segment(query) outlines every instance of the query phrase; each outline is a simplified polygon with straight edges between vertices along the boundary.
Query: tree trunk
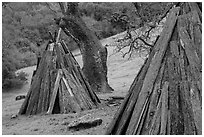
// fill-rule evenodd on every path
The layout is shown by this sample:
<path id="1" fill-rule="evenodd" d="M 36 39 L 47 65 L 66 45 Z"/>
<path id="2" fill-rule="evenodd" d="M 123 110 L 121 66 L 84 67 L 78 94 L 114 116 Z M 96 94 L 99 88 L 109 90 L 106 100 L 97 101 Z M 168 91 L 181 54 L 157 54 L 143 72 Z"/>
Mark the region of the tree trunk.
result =
<path id="1" fill-rule="evenodd" d="M 59 25 L 65 33 L 75 39 L 77 42 L 79 46 L 80 50 L 82 54 L 83 66 L 83 71 L 90 84 L 92 88 L 95 92 L 109 92 L 113 90 L 109 85 L 108 83 L 107 76 L 107 68 L 106 64 L 107 58 L 107 53 L 106 51 L 100 42 L 94 34 L 90 30 L 86 25 L 80 16 L 79 12 L 78 11 L 78 4 L 76 3 L 67 3 L 67 7 L 66 12 L 64 10 L 64 17 L 60 20 Z"/>

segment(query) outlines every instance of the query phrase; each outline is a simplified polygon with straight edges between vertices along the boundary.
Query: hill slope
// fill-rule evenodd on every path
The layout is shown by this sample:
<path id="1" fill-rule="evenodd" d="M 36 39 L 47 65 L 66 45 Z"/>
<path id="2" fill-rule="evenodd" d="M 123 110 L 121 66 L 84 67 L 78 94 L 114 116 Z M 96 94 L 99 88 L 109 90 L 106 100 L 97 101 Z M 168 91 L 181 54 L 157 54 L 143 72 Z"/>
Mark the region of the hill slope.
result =
<path id="1" fill-rule="evenodd" d="M 30 81 L 32 73 L 36 66 L 20 69 L 19 71 L 23 71 L 29 74 L 28 79 L 29 79 L 28 83 L 22 89 L 2 94 L 2 133 L 5 134 L 47 134 L 45 135 L 54 134 L 58 134 L 56 135 L 63 134 L 104 134 L 107 126 L 110 122 L 119 106 L 112 106 L 102 105 L 100 108 L 82 112 L 77 114 L 65 114 L 45 115 L 27 116 L 29 117 L 23 116 L 19 116 L 15 119 L 11 119 L 11 116 L 17 114 L 23 101 L 24 100 L 15 101 L 15 97 L 18 95 L 26 95 L 29 89 Z M 112 96 L 125 96 L 132 82 L 143 63 L 144 59 L 139 57 L 139 56 L 129 60 L 128 61 L 127 57 L 123 59 L 120 53 L 113 54 L 115 46 L 109 46 L 108 49 L 108 59 L 107 63 L 108 67 L 108 79 L 110 84 L 115 91 L 111 93 L 102 94 L 98 94 L 99 98 L 103 100 L 107 99 Z M 98 117 L 102 119 L 103 123 L 99 126 L 92 128 L 84 130 L 80 130 L 75 132 L 67 130 L 66 122 L 70 123 L 72 121 L 77 119 L 85 115 L 89 114 L 93 117 Z M 112 43 L 115 39 L 112 37 L 101 41 L 103 45 Z M 81 55 L 75 57 L 82 67 Z M 74 54 L 78 54 L 79 51 L 74 51 Z"/>

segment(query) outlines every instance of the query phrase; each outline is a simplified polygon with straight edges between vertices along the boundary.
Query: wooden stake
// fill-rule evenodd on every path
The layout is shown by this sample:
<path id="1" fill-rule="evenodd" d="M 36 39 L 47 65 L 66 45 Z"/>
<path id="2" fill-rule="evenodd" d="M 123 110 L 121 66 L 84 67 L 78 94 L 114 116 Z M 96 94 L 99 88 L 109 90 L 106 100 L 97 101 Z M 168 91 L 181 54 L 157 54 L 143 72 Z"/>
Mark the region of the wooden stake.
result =
<path id="1" fill-rule="evenodd" d="M 36 73 L 35 77 L 30 88 L 32 91 L 31 90 L 31 95 L 27 105 L 26 108 L 27 106 L 25 114 L 27 115 L 36 114 L 37 106 L 40 90 L 40 88 L 41 82 L 45 73 L 46 69 L 44 69 L 42 68 L 46 68 L 47 64 L 43 62 L 46 60 L 47 55 L 46 51 L 43 55 L 43 57 L 40 62 L 39 67 L 39 68 Z"/>
<path id="2" fill-rule="evenodd" d="M 59 28 L 58 33 L 56 40 L 56 44 L 58 44 L 60 36 L 61 30 L 63 29 Z"/>
<path id="3" fill-rule="evenodd" d="M 64 113 L 64 107 L 65 105 L 63 100 L 63 96 L 62 92 L 63 94 L 62 82 L 63 84 L 62 80 L 60 80 L 59 85 L 58 91 L 59 99 L 59 103 L 60 113 Z"/>
<path id="4" fill-rule="evenodd" d="M 148 112 L 147 117 L 145 121 L 144 127 L 142 133 L 143 134 L 145 135 L 149 133 L 150 127 L 151 124 L 155 113 L 155 111 L 158 105 L 159 99 L 161 92 L 161 88 L 162 80 L 165 80 L 164 76 L 165 74 L 164 69 L 166 66 L 165 67 L 166 61 L 165 63 L 166 59 L 167 58 L 165 58 L 160 69 L 160 71 L 157 77 L 156 81 L 154 85 L 154 88 L 152 93 Z"/>
<path id="5" fill-rule="evenodd" d="M 126 125 L 124 123 L 128 121 L 128 120 L 132 115 L 130 112 L 132 108 L 133 110 L 134 104 L 137 100 L 138 95 L 142 86 L 144 78 L 146 74 L 148 68 L 153 56 L 154 56 L 155 50 L 153 50 L 150 54 L 149 58 L 146 59 L 144 64 L 141 68 L 136 77 L 131 85 L 127 95 L 126 96 L 124 100 L 122 105 L 120 107 L 118 111 L 115 115 L 106 132 L 106 134 L 121 134 L 127 131 L 123 131 L 123 128 L 127 128 L 122 126 Z M 137 90 L 134 90 L 135 89 Z"/>
<path id="6" fill-rule="evenodd" d="M 198 91 L 196 91 L 194 83 L 192 83 L 192 88 L 191 86 L 190 93 L 192 106 L 194 117 L 195 123 L 197 131 L 197 133 L 198 135 L 202 135 L 202 107 L 199 105 L 202 103 L 200 103 Z"/>
<path id="7" fill-rule="evenodd" d="M 70 62 L 70 60 L 72 65 L 73 63 L 73 70 L 77 75 L 78 78 L 82 81 L 81 83 L 83 87 L 89 96 L 90 96 L 91 100 L 95 103 L 96 107 L 100 101 L 95 92 L 93 92 L 91 86 L 90 88 L 90 84 L 87 81 L 81 69 L 80 68 L 80 67 L 73 55 L 68 48 L 68 47 L 62 39 L 62 43 L 61 44 L 67 57 L 64 58 L 70 59 L 66 61 Z"/>
<path id="8" fill-rule="evenodd" d="M 50 102 L 49 108 L 47 112 L 47 114 L 51 114 L 54 107 L 54 105 L 55 101 L 59 86 L 60 80 L 62 76 L 61 77 L 62 71 L 60 68 L 58 71 L 57 78 L 56 79 L 54 88 L 52 96 Z"/>
<path id="9" fill-rule="evenodd" d="M 144 107 L 138 121 L 139 122 L 135 124 L 137 124 L 135 129 L 134 134 L 135 134 L 139 135 L 141 132 L 142 128 L 144 124 L 143 122 L 144 122 L 146 117 L 148 108 L 149 106 L 150 100 L 150 96 L 146 99 Z"/>
<path id="10" fill-rule="evenodd" d="M 160 119 L 161 115 L 161 106 L 162 102 L 160 101 L 162 101 L 161 97 L 160 97 L 157 108 L 154 115 L 150 128 L 149 133 L 149 135 L 153 135 L 158 134 L 160 123 L 161 117 Z"/>
<path id="11" fill-rule="evenodd" d="M 179 31 L 179 35 L 181 39 L 185 46 L 185 52 L 189 61 L 192 71 L 194 75 L 194 79 L 197 81 L 201 81 L 200 70 L 202 69 L 202 65 L 200 63 L 199 58 L 196 52 L 196 47 L 193 42 L 189 36 L 186 26 L 184 26 L 185 24 L 184 25 L 185 18 L 181 17 L 180 17 L 178 21 L 179 29 L 180 27 Z"/>
<path id="12" fill-rule="evenodd" d="M 167 116 L 167 127 L 166 131 L 167 133 L 165 134 L 170 135 L 171 129 L 170 115 L 170 111 L 168 109 Z"/>
<path id="13" fill-rule="evenodd" d="M 172 33 L 174 29 L 179 11 L 179 8 L 174 8 L 169 15 L 169 16 L 167 19 L 165 26 L 159 39 L 155 46 L 156 51 L 157 50 L 153 58 L 149 67 L 143 83 L 142 86 L 135 108 L 137 108 L 138 109 L 134 111 L 132 115 L 135 116 L 130 120 L 129 127 L 127 130 L 127 132 L 132 135 L 135 128 L 134 123 L 137 123 L 138 119 L 143 107 L 141 106 L 143 106 L 148 95 L 151 94 L 152 90 L 154 85 L 153 85 L 157 75 L 158 75 L 158 72 L 161 65 L 161 63 L 168 45 Z"/>
<path id="14" fill-rule="evenodd" d="M 73 96 L 74 96 L 69 85 L 68 84 L 65 78 L 63 76 L 62 79 L 64 82 L 67 88 L 70 95 Z"/>
<path id="15" fill-rule="evenodd" d="M 162 90 L 162 105 L 161 109 L 162 107 L 161 114 L 161 126 L 160 133 L 161 135 L 165 135 L 166 133 L 167 123 L 168 109 L 168 88 L 169 82 L 165 82 Z"/>

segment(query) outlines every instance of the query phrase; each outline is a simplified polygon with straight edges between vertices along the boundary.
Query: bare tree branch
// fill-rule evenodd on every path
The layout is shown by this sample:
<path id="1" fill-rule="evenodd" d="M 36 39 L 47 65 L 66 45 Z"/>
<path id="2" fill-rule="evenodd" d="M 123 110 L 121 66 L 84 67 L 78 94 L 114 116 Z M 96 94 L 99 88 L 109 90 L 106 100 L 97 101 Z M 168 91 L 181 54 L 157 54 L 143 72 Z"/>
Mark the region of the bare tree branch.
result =
<path id="1" fill-rule="evenodd" d="M 61 10 L 63 14 L 64 16 L 66 12 L 65 13 L 65 8 L 63 2 L 58 2 L 58 3 L 60 6 Z"/>
<path id="2" fill-rule="evenodd" d="M 76 43 L 80 45 L 81 44 L 80 40 L 79 40 L 75 37 L 65 28 L 65 31 L 64 31 L 66 35 L 70 36 Z"/>
<path id="3" fill-rule="evenodd" d="M 141 37 L 137 37 L 135 40 L 139 39 L 140 40 L 146 45 L 152 48 L 154 46 L 148 43 L 143 39 Z"/>
<path id="4" fill-rule="evenodd" d="M 142 5 L 145 6 L 142 8 L 140 3 L 133 3 L 136 10 L 136 13 L 141 20 L 143 24 L 139 24 L 143 26 L 140 28 L 144 28 L 140 30 L 141 34 L 134 34 L 132 33 L 137 31 L 132 31 L 138 28 L 128 22 L 128 27 L 126 35 L 122 38 L 117 40 L 117 41 L 119 44 L 117 46 L 117 51 L 121 53 L 122 49 L 129 47 L 129 50 L 125 53 L 123 55 L 124 58 L 128 53 L 131 57 L 133 51 L 137 50 L 139 51 L 146 50 L 151 51 L 151 50 L 153 47 L 155 43 L 155 40 L 154 43 L 151 39 L 151 35 L 153 30 L 154 30 L 158 27 L 160 23 L 167 15 L 169 11 L 175 4 L 176 3 L 169 3 L 163 8 L 164 7 L 160 8 L 163 10 L 163 9 L 165 10 L 159 13 L 160 15 L 155 14 L 154 13 L 152 18 L 150 21 L 145 19 L 142 12 L 146 9 L 148 9 L 153 5 L 157 3 L 151 3 L 146 5 Z M 151 44 L 147 41 L 151 41 L 151 43 L 153 42 L 154 44 Z M 158 39 L 157 37 L 156 41 Z M 161 6 L 163 6 L 162 4 Z M 145 14 L 144 16 L 146 16 Z"/>
<path id="5" fill-rule="evenodd" d="M 45 2 L 45 4 L 50 11 L 52 11 L 56 16 L 57 12 L 57 11 L 51 8 L 50 4 L 47 2 Z"/>

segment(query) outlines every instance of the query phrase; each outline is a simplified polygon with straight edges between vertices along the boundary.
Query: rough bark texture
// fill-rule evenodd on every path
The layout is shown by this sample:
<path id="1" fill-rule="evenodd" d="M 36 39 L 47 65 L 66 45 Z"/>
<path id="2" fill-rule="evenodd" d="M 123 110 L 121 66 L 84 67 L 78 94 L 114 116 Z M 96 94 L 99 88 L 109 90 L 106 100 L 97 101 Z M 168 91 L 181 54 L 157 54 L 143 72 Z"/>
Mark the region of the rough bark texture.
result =
<path id="1" fill-rule="evenodd" d="M 93 91 L 88 83 L 85 78 L 82 71 L 79 66 L 71 52 L 67 49 L 67 45 L 63 42 L 54 45 L 54 50 L 47 49 L 44 53 L 37 69 L 30 88 L 24 101 L 20 109 L 19 114 L 33 115 L 41 113 L 42 114 L 49 113 L 47 114 L 57 113 L 61 113 L 78 112 L 84 110 L 95 108 L 99 105 L 100 101 L 99 99 Z"/>
<path id="2" fill-rule="evenodd" d="M 75 3 L 68 3 L 67 5 L 67 9 L 64 15 L 64 16 L 59 23 L 59 25 L 63 30 L 66 34 L 70 35 L 77 41 L 82 54 L 83 64 L 83 69 L 82 69 L 92 88 L 95 92 L 108 92 L 112 91 L 108 83 L 107 76 L 107 66 L 102 63 L 106 63 L 107 59 L 107 56 L 103 56 L 103 54 L 106 54 L 104 48 L 96 36 L 90 30 L 83 21 L 79 14 L 77 4 Z"/>
<path id="3" fill-rule="evenodd" d="M 106 134 L 129 134 L 133 135 L 138 134 L 149 134 L 147 135 L 164 134 L 179 135 L 188 134 L 186 135 L 195 134 L 202 135 L 202 98 L 201 73 L 202 64 L 200 63 L 202 55 L 201 50 L 201 28 L 194 24 L 196 22 L 201 22 L 201 21 L 198 15 L 198 8 L 195 9 L 195 5 L 191 3 L 184 3 L 182 8 L 177 7 L 171 10 L 168 16 L 164 29 L 145 63 L 136 77 L 129 90 L 129 92 L 120 108 L 114 117 L 113 120 L 107 129 Z"/>

